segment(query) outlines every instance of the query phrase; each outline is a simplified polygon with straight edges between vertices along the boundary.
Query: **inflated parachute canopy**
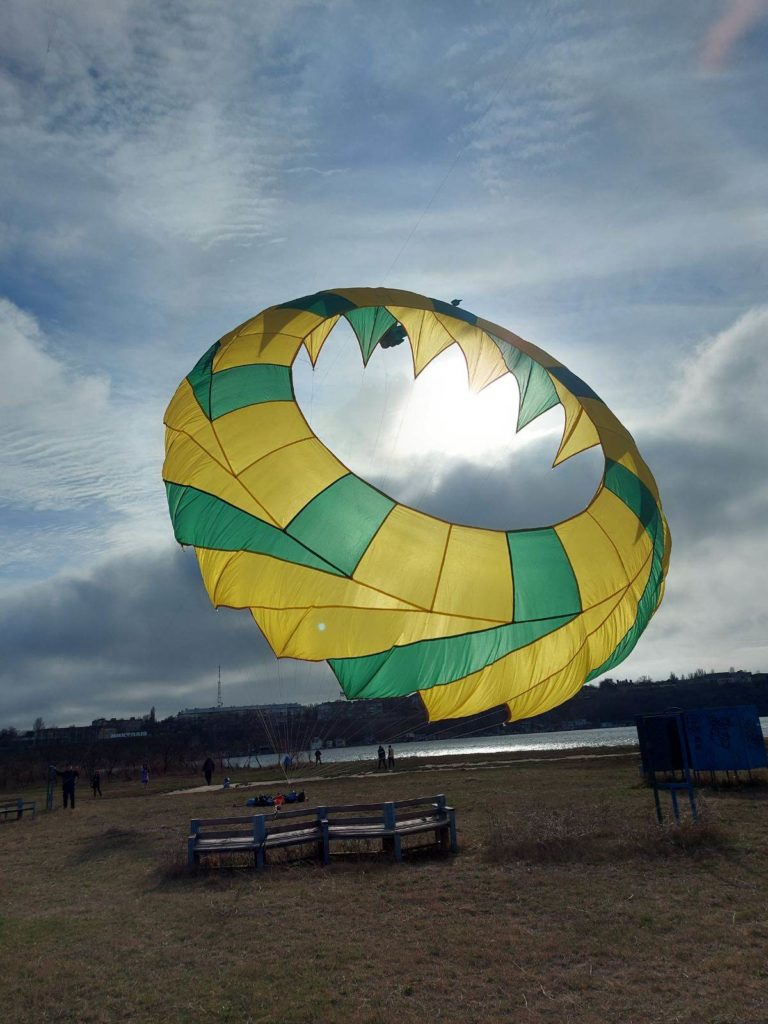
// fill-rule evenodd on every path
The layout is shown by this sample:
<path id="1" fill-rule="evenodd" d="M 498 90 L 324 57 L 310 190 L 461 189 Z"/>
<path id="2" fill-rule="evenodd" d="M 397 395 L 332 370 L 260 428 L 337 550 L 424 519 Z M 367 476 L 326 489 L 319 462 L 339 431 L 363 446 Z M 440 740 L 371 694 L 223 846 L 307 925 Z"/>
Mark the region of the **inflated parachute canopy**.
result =
<path id="1" fill-rule="evenodd" d="M 361 288 L 322 292 L 269 308 L 221 338 L 203 356 L 180 385 L 167 410 L 164 476 L 176 540 L 195 548 L 205 586 L 214 605 L 249 609 L 277 656 L 328 661 L 348 698 L 380 698 L 418 693 L 430 720 L 463 717 L 505 704 L 510 721 L 537 715 L 567 700 L 586 682 L 614 667 L 630 653 L 661 600 L 671 544 L 655 481 L 627 431 L 588 385 L 550 355 L 507 330 L 448 303 L 399 290 Z M 353 327 L 366 363 L 377 344 L 410 343 L 415 376 L 443 350 L 456 343 L 465 355 L 471 388 L 480 390 L 508 372 L 514 374 L 520 391 L 518 430 L 558 403 L 564 407 L 565 426 L 555 465 L 594 445 L 601 445 L 606 463 L 599 488 L 585 510 L 551 527 L 502 531 L 455 525 L 401 504 L 349 471 L 314 435 L 295 400 L 291 369 L 303 346 L 314 364 L 326 339 L 341 316 Z"/>

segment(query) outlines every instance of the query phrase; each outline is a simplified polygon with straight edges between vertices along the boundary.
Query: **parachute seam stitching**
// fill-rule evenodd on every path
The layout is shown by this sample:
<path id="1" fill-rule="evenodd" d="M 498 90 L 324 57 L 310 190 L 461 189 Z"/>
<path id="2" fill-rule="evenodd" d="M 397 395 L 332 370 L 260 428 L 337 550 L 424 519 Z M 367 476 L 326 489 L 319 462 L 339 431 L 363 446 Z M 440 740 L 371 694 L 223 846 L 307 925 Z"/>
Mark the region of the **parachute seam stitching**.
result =
<path id="1" fill-rule="evenodd" d="M 326 603 L 322 605 L 301 605 L 297 606 L 253 604 L 246 605 L 252 608 L 259 608 L 269 611 L 298 611 L 321 607 L 325 609 L 350 610 L 381 613 L 414 614 L 430 614 L 430 609 L 423 608 L 412 604 L 408 607 L 398 608 L 386 608 L 330 603 Z M 443 617 L 490 623 L 485 629 L 491 629 L 511 624 L 506 621 L 448 612 L 434 612 L 433 614 Z M 360 586 L 396 600 L 404 600 L 393 595 L 389 595 L 382 591 L 369 588 L 364 584 L 359 584 Z M 483 632 L 484 629 L 451 635 L 472 637 L 476 632 Z M 445 637 L 435 637 L 419 641 L 413 641 L 412 643 L 428 642 L 438 639 L 449 639 Z M 411 646 L 411 644 L 402 645 L 402 647 Z M 203 549 L 216 551 L 220 549 Z"/>
<path id="2" fill-rule="evenodd" d="M 219 460 L 192 435 L 185 431 L 165 423 L 166 428 L 178 435 L 186 437 L 191 443 L 197 447 L 207 455 L 224 471 L 228 472 L 228 466 L 223 463 Z"/>
<path id="3" fill-rule="evenodd" d="M 308 440 L 316 439 L 314 433 L 310 436 L 296 439 L 279 446 L 264 454 L 239 470 L 236 476 L 239 480 L 240 474 L 246 472 L 271 455 Z"/>
<path id="4" fill-rule="evenodd" d="M 430 612 L 434 612 L 435 603 L 447 555 L 448 546 L 450 542 L 453 524 L 449 524 L 441 560 L 433 593 L 429 609 Z"/>

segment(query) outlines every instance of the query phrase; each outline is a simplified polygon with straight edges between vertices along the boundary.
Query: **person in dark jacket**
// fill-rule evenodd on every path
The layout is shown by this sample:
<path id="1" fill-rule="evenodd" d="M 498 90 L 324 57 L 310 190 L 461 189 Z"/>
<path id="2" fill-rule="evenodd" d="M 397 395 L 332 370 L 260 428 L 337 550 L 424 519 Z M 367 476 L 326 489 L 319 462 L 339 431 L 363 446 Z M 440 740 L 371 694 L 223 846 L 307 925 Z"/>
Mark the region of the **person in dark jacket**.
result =
<path id="1" fill-rule="evenodd" d="M 377 770 L 382 769 L 387 770 L 386 754 L 385 750 L 382 745 L 379 745 L 377 753 L 378 753 L 378 759 Z"/>
<path id="2" fill-rule="evenodd" d="M 206 781 L 206 785 L 210 786 L 212 782 L 212 777 L 215 767 L 214 761 L 209 756 L 203 764 L 203 771 Z"/>
<path id="3" fill-rule="evenodd" d="M 72 764 L 68 764 L 65 770 L 56 769 L 56 774 L 61 777 L 62 782 L 63 805 L 65 809 L 69 805 L 74 811 L 75 805 L 75 790 L 76 782 L 79 777 L 79 771 L 75 769 Z"/>
<path id="4" fill-rule="evenodd" d="M 94 769 L 91 779 L 91 784 L 94 798 L 98 795 L 100 798 L 102 795 L 100 781 L 100 773 L 98 769 Z"/>

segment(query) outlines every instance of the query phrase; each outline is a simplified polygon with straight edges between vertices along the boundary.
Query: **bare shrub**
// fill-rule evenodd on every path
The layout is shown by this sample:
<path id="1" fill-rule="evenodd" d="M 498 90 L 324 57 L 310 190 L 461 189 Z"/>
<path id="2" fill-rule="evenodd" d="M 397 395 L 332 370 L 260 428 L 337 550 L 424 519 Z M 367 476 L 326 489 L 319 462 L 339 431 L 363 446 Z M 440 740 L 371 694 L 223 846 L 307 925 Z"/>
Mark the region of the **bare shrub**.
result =
<path id="1" fill-rule="evenodd" d="M 487 862 L 567 863 L 574 862 L 594 863 L 641 858 L 661 858 L 671 856 L 705 854 L 724 849 L 729 845 L 728 836 L 709 811 L 701 813 L 698 822 L 685 818 L 681 824 L 669 823 L 658 825 L 653 819 L 629 820 L 605 806 L 586 806 L 579 809 L 561 811 L 541 810 L 520 818 L 504 817 L 494 813 L 488 816 L 488 832 L 484 847 L 484 856 Z"/>

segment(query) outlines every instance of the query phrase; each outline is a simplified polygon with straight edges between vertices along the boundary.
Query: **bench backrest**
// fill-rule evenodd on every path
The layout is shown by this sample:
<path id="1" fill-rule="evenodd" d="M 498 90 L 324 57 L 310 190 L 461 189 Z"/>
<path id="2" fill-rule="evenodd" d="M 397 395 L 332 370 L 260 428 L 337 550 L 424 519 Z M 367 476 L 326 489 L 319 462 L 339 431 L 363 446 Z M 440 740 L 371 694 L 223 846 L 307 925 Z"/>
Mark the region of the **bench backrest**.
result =
<path id="1" fill-rule="evenodd" d="M 389 828 L 394 827 L 398 821 L 409 820 L 415 817 L 437 814 L 441 816 L 445 814 L 446 801 L 444 794 L 401 801 L 391 801 L 380 803 L 330 806 L 325 809 L 329 825 L 381 824 Z"/>
<path id="2" fill-rule="evenodd" d="M 317 813 L 323 808 L 303 808 L 295 810 L 280 811 L 276 814 L 272 813 L 262 813 L 227 818 L 193 819 L 190 825 L 190 835 L 203 839 L 257 836 L 261 841 L 266 835 L 297 830 L 318 824 L 322 816 Z"/>
<path id="3" fill-rule="evenodd" d="M 336 805 L 286 810 L 281 810 L 276 814 L 259 813 L 254 815 L 191 820 L 190 834 L 199 838 L 221 838 L 255 836 L 260 842 L 269 835 L 301 830 L 315 826 L 319 828 L 321 821 L 326 820 L 329 825 L 364 825 L 379 824 L 391 829 L 397 822 L 427 815 L 446 816 L 446 800 L 444 794 L 399 801 L 359 804 Z"/>

